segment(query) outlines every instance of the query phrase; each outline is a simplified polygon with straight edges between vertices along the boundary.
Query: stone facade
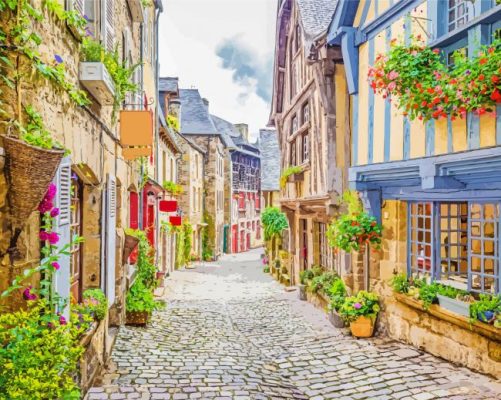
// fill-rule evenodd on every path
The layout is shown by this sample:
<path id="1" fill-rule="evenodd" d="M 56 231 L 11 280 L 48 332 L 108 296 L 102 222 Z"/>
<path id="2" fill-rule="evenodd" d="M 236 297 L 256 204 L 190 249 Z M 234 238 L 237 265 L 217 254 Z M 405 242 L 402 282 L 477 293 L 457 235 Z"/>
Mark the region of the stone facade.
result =
<path id="1" fill-rule="evenodd" d="M 101 323 L 97 331 L 102 338 L 88 341 L 93 344 L 92 357 L 83 361 L 85 387 L 103 365 L 111 349 L 116 331 L 113 327 L 124 323 L 128 268 L 121 256 L 123 248 L 124 229 L 130 225 L 129 200 L 131 192 L 138 192 L 141 179 L 139 162 L 126 160 L 123 156 L 120 141 L 120 119 L 114 120 L 111 106 L 102 105 L 88 93 L 91 105 L 77 108 L 66 93 L 40 79 L 36 84 L 26 81 L 22 91 L 22 102 L 24 106 L 30 104 L 40 113 L 46 127 L 57 141 L 63 144 L 70 152 L 68 159 L 71 164 L 71 177 L 74 187 L 79 189 L 78 196 L 72 194 L 72 206 L 78 207 L 80 219 L 72 221 L 85 243 L 78 247 L 70 265 L 63 267 L 71 270 L 71 294 L 75 301 L 79 301 L 82 291 L 91 288 L 104 288 L 109 299 L 113 299 L 108 318 Z M 145 22 L 140 24 L 132 20 L 127 1 L 108 1 L 108 6 L 112 7 L 112 21 L 113 41 L 121 56 L 127 52 L 126 56 L 134 63 L 143 62 L 137 73 L 142 76 L 138 99 L 147 98 L 156 101 L 155 58 L 155 8 L 158 2 L 153 2 L 145 11 Z M 5 177 L 3 144 L 0 138 L 0 292 L 5 290 L 12 278 L 23 270 L 37 265 L 40 259 L 40 242 L 38 238 L 40 215 L 34 211 L 25 223 L 17 245 L 17 253 L 13 264 L 7 252 L 13 234 L 10 221 L 9 206 L 6 197 L 9 190 Z M 35 24 L 35 31 L 41 35 L 43 42 L 38 49 L 45 62 L 52 64 L 56 55 L 63 59 L 68 80 L 79 88 L 79 52 L 80 40 L 72 33 L 67 25 L 59 22 L 42 7 L 42 1 L 36 0 L 32 5 L 37 9 L 42 10 L 43 18 Z M 16 94 L 2 85 L 2 99 L 11 99 L 3 104 L 7 115 L 15 115 Z M 97 39 L 105 35 L 101 28 L 99 2 L 85 2 L 87 7 L 92 7 L 97 20 L 92 28 Z M 24 304 L 17 293 L 7 299 L 0 299 L 0 305 L 13 310 Z M 115 253 L 115 265 L 109 265 L 110 257 L 103 257 L 105 234 L 109 239 Z M 138 103 L 128 104 L 135 96 L 129 94 L 123 109 L 144 107 Z M 110 213 L 116 215 L 115 226 L 108 225 L 106 221 Z M 70 238 L 61 236 L 60 244 L 64 245 Z M 6 134 L 3 123 L 0 127 L 0 135 Z M 106 193 L 112 193 L 111 202 L 106 198 Z M 36 286 L 38 277 L 34 276 L 32 284 Z M 0 18 L 0 27 L 8 22 Z M 144 41 L 140 41 L 142 29 Z"/>

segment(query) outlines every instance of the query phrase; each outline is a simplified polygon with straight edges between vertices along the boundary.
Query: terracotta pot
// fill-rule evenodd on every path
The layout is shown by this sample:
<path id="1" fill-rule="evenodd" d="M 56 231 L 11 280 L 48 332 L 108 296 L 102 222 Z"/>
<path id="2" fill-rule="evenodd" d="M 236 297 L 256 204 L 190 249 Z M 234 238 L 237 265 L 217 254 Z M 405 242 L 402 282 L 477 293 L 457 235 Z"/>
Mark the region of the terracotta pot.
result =
<path id="1" fill-rule="evenodd" d="M 360 316 L 354 321 L 350 323 L 350 328 L 352 335 L 356 337 L 363 338 L 371 337 L 374 332 L 374 319 L 364 316 Z"/>
<path id="2" fill-rule="evenodd" d="M 127 311 L 126 314 L 126 323 L 127 325 L 138 326 L 144 326 L 149 322 L 151 315 L 151 314 L 145 311 L 143 312 L 133 312 Z"/>
<path id="3" fill-rule="evenodd" d="M 303 301 L 305 301 L 307 300 L 306 285 L 300 284 L 299 287 L 299 299 Z"/>
<path id="4" fill-rule="evenodd" d="M 334 310 L 330 310 L 328 314 L 328 316 L 329 320 L 334 327 L 339 328 L 344 328 L 345 326 L 344 320 L 341 317 L 338 313 L 338 312 Z"/>
<path id="5" fill-rule="evenodd" d="M 123 252 L 123 263 L 126 263 L 130 255 L 134 250 L 138 244 L 139 243 L 139 239 L 137 237 L 125 234 L 125 240 Z"/>
<path id="6" fill-rule="evenodd" d="M 159 282 L 159 287 L 164 287 L 164 284 L 165 272 L 161 271 L 157 271 L 156 274 L 156 278 Z"/>

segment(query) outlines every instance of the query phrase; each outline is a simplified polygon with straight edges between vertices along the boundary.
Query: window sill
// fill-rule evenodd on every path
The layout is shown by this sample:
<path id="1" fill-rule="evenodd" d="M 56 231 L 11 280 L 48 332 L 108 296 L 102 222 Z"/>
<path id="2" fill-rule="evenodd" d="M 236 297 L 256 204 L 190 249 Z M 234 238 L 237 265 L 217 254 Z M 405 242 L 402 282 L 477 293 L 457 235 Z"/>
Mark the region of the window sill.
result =
<path id="1" fill-rule="evenodd" d="M 469 319 L 454 313 L 450 312 L 435 304 L 431 305 L 428 310 L 423 310 L 423 303 L 420 301 L 400 293 L 393 293 L 397 301 L 424 313 L 427 313 L 438 319 L 443 320 L 464 329 L 475 333 L 497 342 L 501 342 L 501 329 L 492 326 L 481 322 L 476 322 L 470 324 Z"/>

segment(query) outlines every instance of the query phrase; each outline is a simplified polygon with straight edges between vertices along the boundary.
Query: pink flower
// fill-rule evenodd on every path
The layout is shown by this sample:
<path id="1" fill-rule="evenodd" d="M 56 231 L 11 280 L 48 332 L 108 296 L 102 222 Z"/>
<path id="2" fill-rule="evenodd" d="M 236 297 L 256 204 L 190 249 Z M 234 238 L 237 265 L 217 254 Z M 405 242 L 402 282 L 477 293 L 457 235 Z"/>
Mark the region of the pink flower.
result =
<path id="1" fill-rule="evenodd" d="M 49 238 L 49 234 L 45 231 L 43 230 L 39 232 L 39 237 L 41 241 L 47 241 Z"/>
<path id="2" fill-rule="evenodd" d="M 45 198 L 49 200 L 53 200 L 57 192 L 57 188 L 55 184 L 51 183 L 48 188 L 47 192 L 45 196 Z"/>
<path id="3" fill-rule="evenodd" d="M 44 198 L 40 204 L 39 205 L 38 210 L 43 214 L 49 211 L 53 208 L 53 204 L 51 200 Z"/>
<path id="4" fill-rule="evenodd" d="M 58 243 L 59 239 L 59 235 L 55 232 L 50 232 L 47 239 L 51 245 L 54 245 Z"/>
<path id="5" fill-rule="evenodd" d="M 60 213 L 60 212 L 59 208 L 53 208 L 50 213 L 50 216 L 53 218 L 57 217 Z"/>
<path id="6" fill-rule="evenodd" d="M 60 268 L 60 264 L 57 262 L 52 262 L 51 265 L 55 270 L 59 270 Z"/>
<path id="7" fill-rule="evenodd" d="M 388 75 L 388 79 L 392 80 L 396 79 L 399 75 L 398 72 L 394 71 L 391 71 Z"/>
<path id="8" fill-rule="evenodd" d="M 67 323 L 66 318 L 64 316 L 60 316 L 59 319 L 60 324 L 62 325 L 66 325 Z"/>
<path id="9" fill-rule="evenodd" d="M 357 303 L 354 304 L 353 307 L 358 310 L 359 309 L 363 306 L 361 304 L 357 302 Z"/>
<path id="10" fill-rule="evenodd" d="M 388 90 L 391 91 L 392 91 L 396 88 L 396 84 L 395 82 L 391 82 L 388 86 Z"/>
<path id="11" fill-rule="evenodd" d="M 23 298 L 27 301 L 32 301 L 37 299 L 37 297 L 35 294 L 31 293 L 32 286 L 30 284 L 23 292 Z"/>

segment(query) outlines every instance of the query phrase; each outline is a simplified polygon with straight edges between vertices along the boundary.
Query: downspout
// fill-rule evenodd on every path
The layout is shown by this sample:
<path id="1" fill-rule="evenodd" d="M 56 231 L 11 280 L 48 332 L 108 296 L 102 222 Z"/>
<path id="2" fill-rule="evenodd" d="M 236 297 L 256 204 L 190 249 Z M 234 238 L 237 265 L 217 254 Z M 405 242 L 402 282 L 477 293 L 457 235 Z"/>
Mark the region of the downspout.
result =
<path id="1" fill-rule="evenodd" d="M 144 228 L 143 220 L 144 214 L 143 210 L 144 204 L 144 198 L 143 200 L 144 192 L 144 182 L 142 181 L 144 176 L 144 167 L 143 162 L 140 163 L 140 169 L 141 183 L 143 186 L 139 192 L 139 205 L 138 220 L 139 218 L 138 224 L 140 229 L 143 230 Z M 144 90 L 144 77 L 143 79 L 144 71 L 143 64 L 144 54 L 144 50 L 143 46 L 144 42 L 143 37 L 143 33 L 144 23 L 141 23 L 139 31 L 140 49 L 141 80 L 140 84 L 141 94 Z"/>

